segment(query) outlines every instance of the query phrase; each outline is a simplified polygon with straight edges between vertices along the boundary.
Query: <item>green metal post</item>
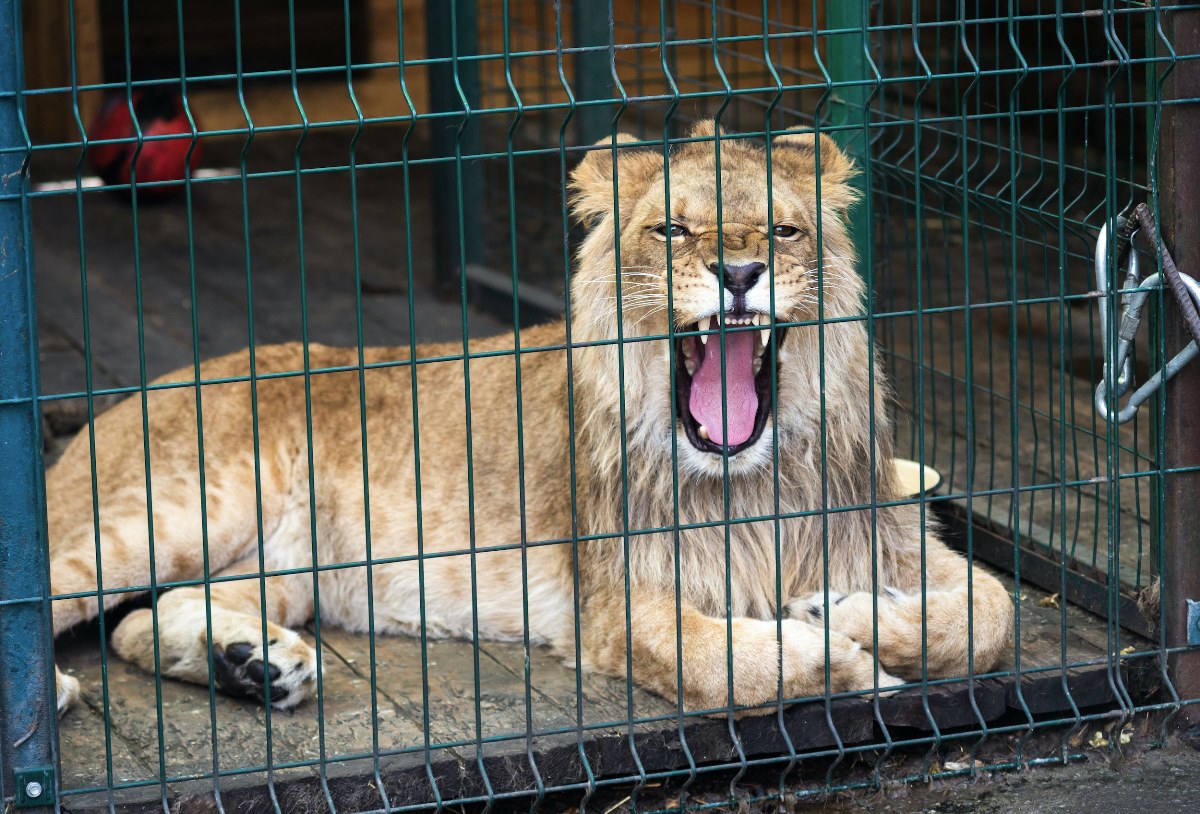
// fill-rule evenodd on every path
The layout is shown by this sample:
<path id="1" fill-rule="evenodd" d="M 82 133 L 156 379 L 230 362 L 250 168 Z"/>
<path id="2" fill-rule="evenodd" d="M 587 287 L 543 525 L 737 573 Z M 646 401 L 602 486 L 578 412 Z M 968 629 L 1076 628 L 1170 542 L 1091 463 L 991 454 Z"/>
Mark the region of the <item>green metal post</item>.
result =
<path id="1" fill-rule="evenodd" d="M 38 398 L 37 335 L 26 190 L 28 144 L 22 124 L 21 96 L 22 84 L 19 0 L 0 0 L 0 92 L 0 810 L 9 810 L 10 799 L 23 810 L 50 810 L 55 793 L 53 777 L 56 703 L 51 640 L 48 569 L 44 517 L 44 490 Z"/>
<path id="2" fill-rule="evenodd" d="M 586 2 L 579 0 L 572 5 L 572 28 L 575 47 L 590 49 L 576 55 L 575 64 L 575 82 L 573 88 L 577 102 L 590 102 L 613 98 L 614 85 L 608 50 L 613 35 L 612 2 Z M 613 109 L 607 106 L 591 104 L 578 108 L 574 116 L 579 144 L 590 144 L 611 133 Z"/>
<path id="3" fill-rule="evenodd" d="M 484 263 L 484 169 L 481 161 L 470 157 L 480 154 L 483 145 L 481 116 L 479 62 L 460 58 L 478 54 L 478 24 L 475 0 L 429 0 L 426 4 L 426 28 L 428 57 L 448 60 L 432 64 L 429 73 L 429 107 L 434 113 L 457 112 L 462 116 L 442 116 L 433 120 L 432 151 L 435 156 L 446 158 L 460 156 L 465 160 L 438 162 L 433 166 L 434 244 L 435 277 L 437 290 L 446 297 L 456 295 L 461 289 L 461 276 L 468 266 Z M 462 185 L 462 207 L 460 212 L 458 189 Z"/>
<path id="4" fill-rule="evenodd" d="M 830 134 L 847 154 L 860 159 L 869 148 L 866 127 L 869 121 L 868 101 L 872 92 L 871 82 L 874 78 L 867 52 L 871 0 L 829 0 L 826 5 L 824 30 L 846 32 L 826 37 L 826 60 L 829 73 L 834 85 L 829 104 L 830 124 L 838 128 Z M 866 245 L 871 239 L 871 225 L 866 219 L 866 208 L 860 204 L 849 210 L 848 221 L 858 258 L 867 257 Z M 860 174 L 854 183 L 862 194 L 868 194 L 871 180 Z"/>

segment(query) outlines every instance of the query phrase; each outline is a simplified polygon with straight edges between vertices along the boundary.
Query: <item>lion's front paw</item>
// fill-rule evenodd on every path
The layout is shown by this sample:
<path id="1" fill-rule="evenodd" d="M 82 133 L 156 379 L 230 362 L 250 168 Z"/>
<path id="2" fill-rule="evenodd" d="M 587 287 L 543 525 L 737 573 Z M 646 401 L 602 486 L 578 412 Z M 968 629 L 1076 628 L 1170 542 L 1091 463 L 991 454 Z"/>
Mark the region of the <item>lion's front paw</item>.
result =
<path id="1" fill-rule="evenodd" d="M 57 712 L 60 717 L 80 698 L 81 692 L 80 682 L 74 677 L 64 673 L 55 667 Z"/>
<path id="2" fill-rule="evenodd" d="M 214 676 L 221 689 L 231 695 L 261 701 L 268 701 L 277 709 L 290 709 L 308 697 L 316 680 L 316 655 L 314 650 L 295 633 L 286 630 L 271 640 L 265 658 L 263 645 L 257 642 L 239 641 L 225 645 L 213 644 L 212 651 Z"/>

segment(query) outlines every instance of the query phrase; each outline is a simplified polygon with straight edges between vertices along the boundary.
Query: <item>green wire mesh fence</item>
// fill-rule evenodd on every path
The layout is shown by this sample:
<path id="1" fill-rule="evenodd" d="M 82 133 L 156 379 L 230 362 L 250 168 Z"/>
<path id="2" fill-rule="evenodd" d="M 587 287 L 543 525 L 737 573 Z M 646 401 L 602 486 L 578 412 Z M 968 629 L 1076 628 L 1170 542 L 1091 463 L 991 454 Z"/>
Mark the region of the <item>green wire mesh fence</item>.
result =
<path id="1" fill-rule="evenodd" d="M 676 810 L 775 800 L 1069 759 L 1129 736 L 1139 711 L 1187 719 L 1200 695 L 1184 600 L 1200 600 L 1192 524 L 1200 445 L 1184 415 L 1195 413 L 1198 365 L 1183 369 L 1125 424 L 1106 420 L 1095 408 L 1121 322 L 1126 256 L 1160 273 L 1157 244 L 1130 252 L 1126 236 L 1097 248 L 1141 202 L 1149 205 L 1183 274 L 1200 259 L 1190 220 L 1200 5 L 1136 2 L 704 2 L 512 3 L 507 0 L 169 3 L 128 0 L 0 3 L 0 222 L 0 356 L 0 450 L 4 456 L 0 544 L 0 772 L 0 801 L 77 810 L 441 810 L 449 806 Z M 732 161 L 746 145 L 814 131 L 834 138 L 813 157 L 829 166 L 835 142 L 857 161 L 859 201 L 845 216 L 866 293 L 860 314 L 830 311 L 846 282 L 825 269 L 842 222 L 815 219 L 814 313 L 769 323 L 774 332 L 815 330 L 821 363 L 807 390 L 819 431 L 817 495 L 801 506 L 788 498 L 776 431 L 762 464 L 775 472 L 773 506 L 750 513 L 731 495 L 739 472 L 723 459 L 716 516 L 699 518 L 681 492 L 691 449 L 674 435 L 654 479 L 630 470 L 633 416 L 648 401 L 687 421 L 675 393 L 705 347 L 727 356 L 754 327 L 669 320 L 648 335 L 618 319 L 600 335 L 579 311 L 581 249 L 595 225 L 570 219 L 571 173 L 591 157 L 649 156 L 658 168 L 700 147 Z M 903 691 L 885 696 L 880 664 L 859 687 L 839 687 L 829 658 L 818 690 L 749 705 L 735 699 L 734 617 L 754 616 L 733 596 L 740 541 L 771 526 L 764 618 L 784 641 L 786 528 L 818 528 L 812 614 L 829 650 L 839 595 L 829 575 L 844 517 L 872 517 L 863 550 L 873 617 L 885 602 L 877 517 L 908 510 L 973 561 L 996 572 L 1012 602 L 1013 637 L 998 665 L 937 671 L 927 662 L 936 624 L 923 535 L 914 597 L 920 658 Z M 848 326 L 874 338 L 895 396 L 869 392 L 871 426 L 892 427 L 896 454 L 936 468 L 909 495 L 881 496 L 874 430 L 858 493 L 834 494 L 826 401 L 851 371 L 825 368 L 826 340 Z M 618 671 L 589 664 L 585 559 L 595 550 L 619 552 L 619 602 L 607 632 L 629 653 L 644 610 L 628 575 L 646 540 L 673 539 L 669 691 L 647 692 L 629 657 Z M 696 579 L 685 551 L 706 533 L 722 552 L 710 574 L 722 684 L 717 704 L 685 702 L 684 584 Z M 588 369 L 613 351 L 620 448 L 606 486 L 587 467 Z M 1154 292 L 1134 338 L 1139 383 L 1188 342 L 1169 292 Z M 562 551 L 570 648 L 548 649 L 531 576 Z M 356 475 L 341 510 L 361 518 L 361 538 L 345 544 L 318 510 L 332 488 L 321 471 L 328 457 L 347 456 Z M 411 550 L 391 546 L 386 473 L 400 459 L 413 466 Z M 601 283 L 614 311 L 646 306 L 645 272 L 622 267 L 622 240 Z M 548 368 L 563 368 L 561 427 L 532 423 L 524 408 Z M 280 425 L 293 427 L 294 504 L 275 505 Z M 670 370 L 658 393 L 638 389 L 647 348 L 660 348 Z M 253 608 L 251 628 L 217 648 L 233 595 Z M 183 445 L 196 479 L 172 493 L 171 443 Z M 199 632 L 200 654 L 180 658 L 171 637 L 181 617 Z M 716 163 L 716 226 L 740 180 Z M 291 706 L 294 671 L 312 692 L 293 712 L 234 697 L 239 692 Z M 663 516 L 638 512 L 639 490 L 673 496 Z M 447 618 L 440 579 L 452 567 L 465 579 Z M 979 646 L 984 624 L 968 599 L 965 647 Z M 629 218 L 618 171 L 609 194 L 614 222 Z M 661 179 L 660 207 L 690 182 L 672 170 Z M 758 148 L 765 180 L 780 174 L 779 147 Z M 235 484 L 215 466 L 231 444 L 242 465 Z M 379 447 L 385 421 L 407 428 L 402 448 Z M 665 315 L 679 308 L 669 274 L 654 303 Z M 568 462 L 560 483 L 536 479 L 547 458 Z M 503 370 L 504 400 L 478 388 L 490 371 Z M 589 501 L 609 499 L 609 526 L 589 522 Z M 323 405 L 328 392 L 352 393 L 336 421 Z M 237 417 L 211 412 L 237 391 L 246 401 Z M 132 663 L 118 629 L 150 642 Z M 769 410 L 782 385 L 770 363 L 763 391 Z M 245 365 L 204 361 L 250 346 Z M 480 626 L 502 611 L 511 624 L 498 636 Z M 282 538 L 304 540 L 290 560 L 275 553 Z M 117 438 L 108 411 L 124 410 L 128 435 Z M 835 187 L 819 180 L 810 193 L 828 206 Z M 965 595 L 985 594 L 990 579 L 973 576 Z M 721 379 L 719 414 L 730 415 L 728 384 Z M 677 248 L 666 222 L 666 268 Z M 133 549 L 146 568 L 125 573 Z M 412 574 L 401 590 L 385 574 Z M 862 642 L 879 649 L 880 624 Z"/>

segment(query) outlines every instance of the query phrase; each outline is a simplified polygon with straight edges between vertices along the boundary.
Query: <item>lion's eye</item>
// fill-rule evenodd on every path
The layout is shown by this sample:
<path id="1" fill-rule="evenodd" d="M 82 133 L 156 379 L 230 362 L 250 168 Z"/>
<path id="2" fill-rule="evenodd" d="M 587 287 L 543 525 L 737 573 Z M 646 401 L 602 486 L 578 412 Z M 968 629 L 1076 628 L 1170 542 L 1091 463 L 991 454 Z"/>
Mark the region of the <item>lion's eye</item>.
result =
<path id="1" fill-rule="evenodd" d="M 788 224 L 778 224 L 774 226 L 774 232 L 775 236 L 781 239 L 788 240 L 794 239 L 800 235 L 800 229 L 794 225 Z"/>
<path id="2" fill-rule="evenodd" d="M 673 239 L 687 237 L 691 233 L 683 226 L 676 223 L 662 224 L 654 229 L 655 233 L 665 238 L 669 237 Z"/>

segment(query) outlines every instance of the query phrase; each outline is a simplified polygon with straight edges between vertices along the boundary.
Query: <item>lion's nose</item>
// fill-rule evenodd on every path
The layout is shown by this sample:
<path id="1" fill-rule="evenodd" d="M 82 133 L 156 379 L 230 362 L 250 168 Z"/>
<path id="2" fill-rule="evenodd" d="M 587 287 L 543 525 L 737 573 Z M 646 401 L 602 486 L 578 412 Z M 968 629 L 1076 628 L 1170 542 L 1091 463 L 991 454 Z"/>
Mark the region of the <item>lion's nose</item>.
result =
<path id="1" fill-rule="evenodd" d="M 722 271 L 720 264 L 713 262 L 708 265 L 708 269 L 721 280 L 725 288 L 735 295 L 744 294 L 751 288 L 766 269 L 766 265 L 761 262 L 753 262 L 742 264 L 725 263 Z"/>

